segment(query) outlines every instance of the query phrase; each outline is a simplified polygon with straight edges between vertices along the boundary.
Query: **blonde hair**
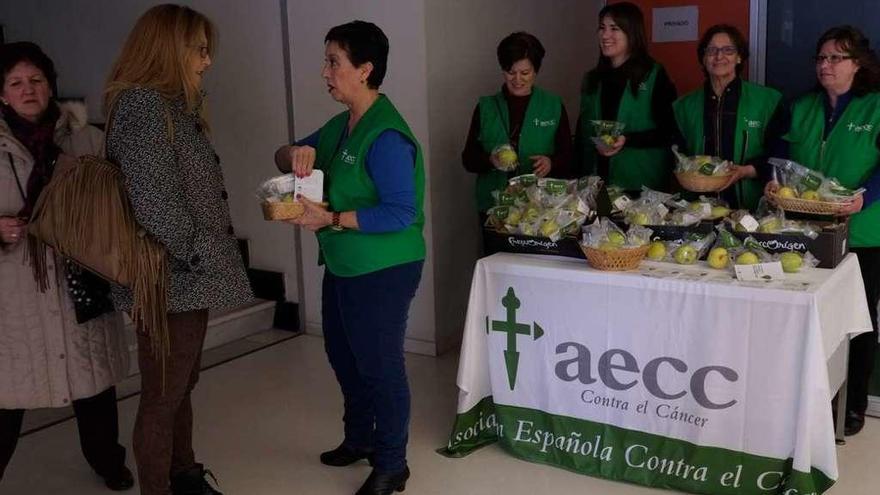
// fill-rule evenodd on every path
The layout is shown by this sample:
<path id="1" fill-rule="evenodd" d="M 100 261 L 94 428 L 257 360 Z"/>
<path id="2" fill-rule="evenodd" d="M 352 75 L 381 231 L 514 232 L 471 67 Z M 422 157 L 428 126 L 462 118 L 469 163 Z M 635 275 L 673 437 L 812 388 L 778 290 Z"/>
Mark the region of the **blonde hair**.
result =
<path id="1" fill-rule="evenodd" d="M 206 16 L 186 6 L 165 4 L 150 8 L 140 17 L 131 31 L 109 75 L 104 93 L 104 111 L 109 114 L 122 91 L 136 87 L 144 87 L 158 91 L 167 101 L 183 96 L 188 112 L 197 111 L 205 125 L 204 109 L 200 90 L 190 68 L 190 59 L 199 47 L 193 46 L 202 30 L 206 36 L 209 55 L 214 53 L 216 28 Z"/>

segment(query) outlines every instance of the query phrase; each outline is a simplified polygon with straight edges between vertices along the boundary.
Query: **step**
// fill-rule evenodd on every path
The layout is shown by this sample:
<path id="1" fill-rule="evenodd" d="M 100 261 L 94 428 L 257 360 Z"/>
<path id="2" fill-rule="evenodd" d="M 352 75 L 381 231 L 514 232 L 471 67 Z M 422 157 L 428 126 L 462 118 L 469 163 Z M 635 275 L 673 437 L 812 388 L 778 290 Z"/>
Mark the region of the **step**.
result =
<path id="1" fill-rule="evenodd" d="M 203 350 L 212 349 L 266 330 L 272 328 L 276 302 L 258 299 L 253 302 L 239 307 L 219 311 L 211 310 L 209 314 L 208 327 Z M 137 341 L 133 323 L 126 317 L 125 333 L 130 355 L 130 375 L 138 374 L 137 351 Z"/>

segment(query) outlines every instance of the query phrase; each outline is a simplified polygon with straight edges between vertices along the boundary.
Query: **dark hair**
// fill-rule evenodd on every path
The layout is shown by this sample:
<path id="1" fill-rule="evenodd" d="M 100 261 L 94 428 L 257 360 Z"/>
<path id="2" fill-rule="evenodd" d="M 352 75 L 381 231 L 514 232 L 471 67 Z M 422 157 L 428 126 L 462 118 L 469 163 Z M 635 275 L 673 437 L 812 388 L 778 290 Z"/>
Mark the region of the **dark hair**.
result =
<path id="1" fill-rule="evenodd" d="M 608 5 L 601 9 L 598 16 L 599 25 L 605 17 L 611 17 L 617 26 L 626 34 L 630 55 L 624 68 L 633 94 L 638 91 L 638 87 L 646 78 L 653 66 L 654 59 L 648 55 L 644 17 L 642 12 L 638 6 L 629 2 L 621 2 Z M 602 74 L 612 70 L 611 60 L 600 53 L 599 59 L 595 68 L 588 73 L 585 82 L 586 87 L 589 92 L 594 92 L 598 87 Z"/>
<path id="2" fill-rule="evenodd" d="M 6 77 L 12 70 L 17 65 L 22 62 L 27 62 L 32 64 L 42 71 L 47 80 L 52 91 L 53 95 L 57 95 L 57 75 L 53 62 L 42 50 L 38 45 L 30 42 L 14 42 L 0 45 L 0 74 L 2 74 L 0 81 L 4 86 Z"/>
<path id="3" fill-rule="evenodd" d="M 389 49 L 389 43 L 387 37 L 379 27 L 372 23 L 359 20 L 332 27 L 325 37 L 325 43 L 336 42 L 347 54 L 349 59 L 354 66 L 358 67 L 368 62 L 372 63 L 373 69 L 367 80 L 368 86 L 372 89 L 378 89 L 384 79 L 387 69 L 387 61 Z"/>
<path id="4" fill-rule="evenodd" d="M 545 53 L 545 49 L 539 40 L 533 35 L 522 31 L 511 33 L 499 43 L 497 50 L 497 57 L 499 64 L 504 71 L 509 71 L 515 62 L 524 59 L 528 59 L 534 67 L 535 72 L 539 72 Z"/>
<path id="5" fill-rule="evenodd" d="M 742 34 L 736 27 L 726 24 L 718 24 L 711 27 L 704 33 L 699 42 L 697 49 L 697 57 L 702 71 L 708 78 L 708 74 L 705 67 L 704 60 L 707 48 L 713 37 L 718 34 L 727 34 L 733 43 L 742 62 L 736 65 L 736 74 L 740 75 L 749 57 L 749 49 L 747 41 Z"/>
<path id="6" fill-rule="evenodd" d="M 854 77 L 851 90 L 856 97 L 880 90 L 880 62 L 875 52 L 870 47 L 870 40 L 858 29 L 852 26 L 846 25 L 831 28 L 820 37 L 816 46 L 816 56 L 820 53 L 822 46 L 829 41 L 834 41 L 841 50 L 847 52 L 859 67 Z"/>

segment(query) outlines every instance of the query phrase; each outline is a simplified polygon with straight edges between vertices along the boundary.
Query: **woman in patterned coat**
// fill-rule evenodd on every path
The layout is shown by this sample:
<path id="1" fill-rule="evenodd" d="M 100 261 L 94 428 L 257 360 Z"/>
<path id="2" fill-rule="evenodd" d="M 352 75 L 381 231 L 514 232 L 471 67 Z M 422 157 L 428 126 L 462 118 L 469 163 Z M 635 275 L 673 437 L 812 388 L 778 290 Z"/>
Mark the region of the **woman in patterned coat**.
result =
<path id="1" fill-rule="evenodd" d="M 207 133 L 203 110 L 202 77 L 211 64 L 214 28 L 205 16 L 187 7 L 161 4 L 148 10 L 135 24 L 111 72 L 105 92 L 105 107 L 110 115 L 107 139 L 108 158 L 121 167 L 136 221 L 167 249 L 169 261 L 168 320 L 171 353 L 163 360 L 152 352 L 150 338 L 138 329 L 138 356 L 143 384 L 133 441 L 142 495 L 195 494 L 218 494 L 205 479 L 206 470 L 196 460 L 192 445 L 193 419 L 190 394 L 198 379 L 200 358 L 206 331 L 209 309 L 239 306 L 253 298 L 232 228 L 221 166 Z M 118 287 L 114 289 L 114 300 L 121 310 L 131 310 L 131 291 Z"/>

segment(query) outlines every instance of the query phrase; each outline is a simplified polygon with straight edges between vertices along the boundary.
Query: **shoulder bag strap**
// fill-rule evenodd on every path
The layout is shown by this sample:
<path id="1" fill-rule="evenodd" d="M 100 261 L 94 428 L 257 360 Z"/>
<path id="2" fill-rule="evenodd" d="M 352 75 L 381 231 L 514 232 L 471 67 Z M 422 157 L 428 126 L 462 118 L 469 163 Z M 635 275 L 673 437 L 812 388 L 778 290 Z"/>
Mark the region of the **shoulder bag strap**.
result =
<path id="1" fill-rule="evenodd" d="M 7 152 L 8 157 L 11 168 L 20 194 L 23 201 L 26 203 L 26 195 L 22 185 L 14 163 L 13 155 L 9 152 Z"/>

